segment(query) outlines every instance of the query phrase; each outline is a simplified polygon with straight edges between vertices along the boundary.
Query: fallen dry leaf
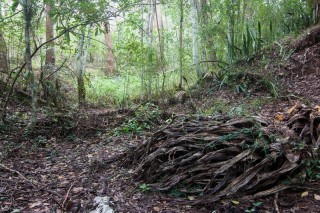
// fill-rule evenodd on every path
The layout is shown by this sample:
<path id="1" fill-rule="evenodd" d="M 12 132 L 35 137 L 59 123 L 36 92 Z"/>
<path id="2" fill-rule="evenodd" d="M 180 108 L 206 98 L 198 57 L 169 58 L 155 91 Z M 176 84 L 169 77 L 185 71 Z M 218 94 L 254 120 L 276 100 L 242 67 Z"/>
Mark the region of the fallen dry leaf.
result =
<path id="1" fill-rule="evenodd" d="M 307 191 L 306 191 L 302 193 L 301 196 L 301 197 L 305 197 L 308 196 L 309 192 Z"/>
<path id="2" fill-rule="evenodd" d="M 241 203 L 239 201 L 233 200 L 231 202 L 236 205 L 239 205 Z"/>
<path id="3" fill-rule="evenodd" d="M 276 120 L 279 121 L 283 121 L 284 119 L 284 115 L 280 113 L 281 114 L 277 114 L 275 117 Z"/>
<path id="4" fill-rule="evenodd" d="M 157 212 L 161 211 L 160 210 L 160 208 L 155 206 L 154 208 L 153 206 L 153 210 Z"/>
<path id="5" fill-rule="evenodd" d="M 300 105 L 296 104 L 288 110 L 287 113 L 290 114 Z"/>
<path id="6" fill-rule="evenodd" d="M 41 201 L 37 201 L 39 202 L 31 203 L 29 204 L 29 208 L 32 208 L 40 206 L 42 203 Z"/>
<path id="7" fill-rule="evenodd" d="M 195 197 L 193 196 L 188 196 L 188 199 L 191 201 L 195 200 Z"/>
<path id="8" fill-rule="evenodd" d="M 83 187 L 76 187 L 72 189 L 72 192 L 77 193 L 81 192 L 83 189 Z"/>
<path id="9" fill-rule="evenodd" d="M 314 198 L 315 200 L 320 201 L 320 195 L 314 194 Z"/>

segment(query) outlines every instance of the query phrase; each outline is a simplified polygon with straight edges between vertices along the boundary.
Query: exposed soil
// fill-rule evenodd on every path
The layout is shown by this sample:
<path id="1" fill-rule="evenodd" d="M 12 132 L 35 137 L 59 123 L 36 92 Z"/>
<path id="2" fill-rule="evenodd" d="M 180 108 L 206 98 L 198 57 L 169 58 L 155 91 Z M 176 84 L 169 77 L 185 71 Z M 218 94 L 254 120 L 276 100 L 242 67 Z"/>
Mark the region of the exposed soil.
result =
<path id="1" fill-rule="evenodd" d="M 140 131 L 123 134 L 123 125 L 131 118 L 137 119 L 133 113 L 138 109 L 109 111 L 105 110 L 90 110 L 67 115 L 54 113 L 50 116 L 44 113 L 40 113 L 38 126 L 33 134 L 23 131 L 26 125 L 29 109 L 18 103 L 11 103 L 11 114 L 8 118 L 10 124 L 0 125 L 0 212 L 89 212 L 94 209 L 93 199 L 97 196 L 110 196 L 110 206 L 117 212 L 214 212 L 244 212 L 253 208 L 258 201 L 263 203 L 256 208 L 256 212 L 277 212 L 277 208 L 282 212 L 319 212 L 320 202 L 315 196 L 320 194 L 320 181 L 309 181 L 296 188 L 281 192 L 275 196 L 240 202 L 236 200 L 224 200 L 214 204 L 190 206 L 191 197 L 187 198 L 176 197 L 172 194 L 153 192 L 144 192 L 140 189 L 141 183 L 135 182 L 131 176 L 130 168 L 125 168 L 111 162 L 125 151 L 140 144 L 162 126 L 167 124 L 166 121 L 171 118 L 171 113 L 186 114 L 204 111 L 212 106 L 215 100 L 222 100 L 228 105 L 236 107 L 244 103 L 249 104 L 248 111 L 255 115 L 259 114 L 268 118 L 273 118 L 277 113 L 286 111 L 297 103 L 302 103 L 312 106 L 320 105 L 320 28 L 316 27 L 304 38 L 292 44 L 295 51 L 287 61 L 280 64 L 276 61 L 264 69 L 272 69 L 274 76 L 282 86 L 283 93 L 280 98 L 272 98 L 270 94 L 260 90 L 251 89 L 249 94 L 239 94 L 233 89 L 212 89 L 221 84 L 211 80 L 204 84 L 199 91 L 183 104 L 179 103 L 171 106 L 166 105 L 158 106 L 163 115 L 157 115 L 159 120 L 143 121 L 148 123 L 149 127 Z M 265 100 L 258 111 L 256 107 L 250 107 L 250 103 L 260 98 Z M 153 105 L 149 110 L 156 110 Z M 277 57 L 278 53 L 272 53 Z"/>

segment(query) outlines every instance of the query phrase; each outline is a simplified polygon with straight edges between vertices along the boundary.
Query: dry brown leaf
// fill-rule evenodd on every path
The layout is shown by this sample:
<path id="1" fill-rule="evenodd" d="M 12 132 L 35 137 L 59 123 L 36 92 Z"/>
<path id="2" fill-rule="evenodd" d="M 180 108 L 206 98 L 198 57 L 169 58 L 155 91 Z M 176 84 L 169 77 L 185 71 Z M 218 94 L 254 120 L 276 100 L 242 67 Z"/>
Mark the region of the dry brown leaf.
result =
<path id="1" fill-rule="evenodd" d="M 236 205 L 239 205 L 241 203 L 239 201 L 233 200 L 231 202 Z"/>
<path id="2" fill-rule="evenodd" d="M 305 197 L 308 196 L 309 192 L 307 191 L 306 191 L 302 193 L 301 196 L 301 197 Z"/>
<path id="3" fill-rule="evenodd" d="M 287 113 L 290 114 L 300 105 L 296 104 L 288 110 Z"/>
<path id="4" fill-rule="evenodd" d="M 42 203 L 41 201 L 37 201 L 39 202 L 31 203 L 29 204 L 29 208 L 32 208 L 40 206 Z"/>
<path id="5" fill-rule="evenodd" d="M 153 210 L 157 212 L 160 212 L 160 208 L 155 206 L 154 208 L 153 206 Z"/>
<path id="6" fill-rule="evenodd" d="M 315 200 L 320 201 L 320 195 L 314 194 L 314 198 Z"/>
<path id="7" fill-rule="evenodd" d="M 77 193 L 81 192 L 83 189 L 83 187 L 76 187 L 72 189 L 72 192 Z"/>
<path id="8" fill-rule="evenodd" d="M 188 199 L 191 201 L 195 200 L 195 197 L 193 196 L 188 196 Z"/>
<path id="9" fill-rule="evenodd" d="M 280 113 L 281 114 L 277 114 L 275 117 L 276 120 L 279 121 L 283 121 L 284 119 L 284 115 Z"/>

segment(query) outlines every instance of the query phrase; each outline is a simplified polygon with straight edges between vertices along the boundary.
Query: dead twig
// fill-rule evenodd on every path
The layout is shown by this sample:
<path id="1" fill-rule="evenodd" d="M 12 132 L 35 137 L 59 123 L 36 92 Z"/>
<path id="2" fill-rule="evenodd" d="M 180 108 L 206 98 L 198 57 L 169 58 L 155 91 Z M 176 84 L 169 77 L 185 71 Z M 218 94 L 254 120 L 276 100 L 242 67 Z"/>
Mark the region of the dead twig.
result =
<path id="1" fill-rule="evenodd" d="M 68 190 L 65 196 L 64 195 L 64 199 L 61 206 L 64 207 L 66 206 L 66 202 L 68 204 L 67 202 L 69 197 L 69 195 L 72 189 L 76 182 L 78 182 L 79 178 L 80 180 L 86 172 L 81 172 L 79 177 L 75 178 L 77 179 L 73 181 L 73 182 L 68 189 Z M 66 209 L 68 208 L 63 208 Z"/>
<path id="2" fill-rule="evenodd" d="M 34 180 L 30 180 L 28 179 L 22 174 L 18 171 L 16 170 L 11 169 L 3 164 L 0 163 L 0 167 L 4 169 L 13 173 L 15 173 L 19 175 L 23 180 L 29 183 L 30 183 L 30 185 L 36 189 L 40 189 L 38 188 L 40 184 L 40 183 Z"/>
<path id="3" fill-rule="evenodd" d="M 66 201 L 68 200 L 69 194 L 74 185 L 78 179 L 74 181 L 70 186 L 65 196 L 64 195 L 64 199 L 62 205 L 63 206 L 65 206 Z"/>
<path id="4" fill-rule="evenodd" d="M 274 201 L 275 211 L 278 213 L 280 213 L 279 207 L 277 203 L 278 201 L 278 199 L 279 193 L 277 193 L 276 192 Z"/>

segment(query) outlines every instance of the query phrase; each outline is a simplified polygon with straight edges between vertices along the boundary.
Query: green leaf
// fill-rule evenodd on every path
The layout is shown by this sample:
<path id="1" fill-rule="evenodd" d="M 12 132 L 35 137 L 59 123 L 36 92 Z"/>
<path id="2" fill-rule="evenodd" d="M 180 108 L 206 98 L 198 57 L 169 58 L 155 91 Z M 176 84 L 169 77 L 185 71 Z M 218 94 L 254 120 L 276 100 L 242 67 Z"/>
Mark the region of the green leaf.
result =
<path id="1" fill-rule="evenodd" d="M 66 41 L 69 45 L 70 41 L 71 41 L 69 32 L 67 32 L 66 31 L 65 36 Z"/>
<path id="2" fill-rule="evenodd" d="M 258 207 L 262 205 L 262 202 L 255 202 L 253 205 L 256 207 Z"/>
<path id="3" fill-rule="evenodd" d="M 98 28 L 101 34 L 105 34 L 106 33 L 103 29 L 99 28 Z"/>
<path id="4" fill-rule="evenodd" d="M 11 7 L 11 8 L 14 12 L 20 3 L 19 0 L 13 0 L 13 3 Z"/>

